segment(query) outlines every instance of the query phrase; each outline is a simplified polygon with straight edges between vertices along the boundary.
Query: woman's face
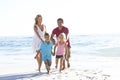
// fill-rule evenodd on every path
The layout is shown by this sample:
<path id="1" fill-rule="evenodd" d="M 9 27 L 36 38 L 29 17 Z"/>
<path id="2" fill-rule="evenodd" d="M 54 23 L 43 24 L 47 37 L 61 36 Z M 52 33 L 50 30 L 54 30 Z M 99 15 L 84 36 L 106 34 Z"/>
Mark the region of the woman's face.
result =
<path id="1" fill-rule="evenodd" d="M 37 20 L 38 23 L 41 23 L 42 21 L 42 17 L 38 17 Z"/>

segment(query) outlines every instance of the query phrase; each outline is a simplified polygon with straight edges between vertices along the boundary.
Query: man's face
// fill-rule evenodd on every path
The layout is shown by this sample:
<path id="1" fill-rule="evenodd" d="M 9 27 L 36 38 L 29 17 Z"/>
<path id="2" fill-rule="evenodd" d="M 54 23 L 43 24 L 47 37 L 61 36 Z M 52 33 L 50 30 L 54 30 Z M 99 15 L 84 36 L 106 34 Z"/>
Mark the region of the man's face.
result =
<path id="1" fill-rule="evenodd" d="M 58 26 L 62 26 L 63 22 L 60 20 L 58 21 L 57 22 Z"/>

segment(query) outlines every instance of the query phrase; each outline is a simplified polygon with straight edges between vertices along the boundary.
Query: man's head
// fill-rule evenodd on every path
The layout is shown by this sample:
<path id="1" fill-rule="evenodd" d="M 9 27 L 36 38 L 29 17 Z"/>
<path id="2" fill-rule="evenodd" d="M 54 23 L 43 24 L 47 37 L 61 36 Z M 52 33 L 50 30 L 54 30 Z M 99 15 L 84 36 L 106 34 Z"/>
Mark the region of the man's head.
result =
<path id="1" fill-rule="evenodd" d="M 59 27 L 62 26 L 62 25 L 64 22 L 62 18 L 58 18 L 57 21 L 57 23 Z"/>

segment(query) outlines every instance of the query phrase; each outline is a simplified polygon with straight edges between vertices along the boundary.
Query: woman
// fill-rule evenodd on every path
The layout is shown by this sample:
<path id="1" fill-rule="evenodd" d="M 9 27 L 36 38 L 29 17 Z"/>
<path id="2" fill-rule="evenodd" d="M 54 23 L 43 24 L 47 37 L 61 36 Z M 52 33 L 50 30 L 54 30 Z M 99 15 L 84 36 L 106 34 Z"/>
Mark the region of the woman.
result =
<path id="1" fill-rule="evenodd" d="M 42 23 L 42 16 L 41 15 L 37 15 L 35 19 L 34 30 L 35 34 L 33 40 L 33 49 L 35 53 L 40 53 L 39 55 L 35 56 L 35 60 L 36 58 L 38 65 L 38 69 L 40 73 L 40 70 L 42 62 L 42 57 L 41 53 L 39 51 L 40 46 L 42 42 L 43 40 L 44 42 L 44 35 L 46 31 L 45 25 L 43 24 Z"/>

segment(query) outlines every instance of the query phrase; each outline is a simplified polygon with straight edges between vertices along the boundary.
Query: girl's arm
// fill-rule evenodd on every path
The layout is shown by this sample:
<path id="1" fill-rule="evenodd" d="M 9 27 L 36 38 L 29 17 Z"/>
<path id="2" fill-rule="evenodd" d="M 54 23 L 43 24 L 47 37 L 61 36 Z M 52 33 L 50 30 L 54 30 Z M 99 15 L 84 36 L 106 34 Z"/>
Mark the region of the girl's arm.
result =
<path id="1" fill-rule="evenodd" d="M 55 44 L 54 49 L 53 55 L 57 54 L 56 53 L 56 50 L 57 44 Z"/>
<path id="2" fill-rule="evenodd" d="M 38 27 L 34 26 L 34 31 L 37 35 L 40 40 L 43 41 L 37 30 L 37 28 Z"/>

